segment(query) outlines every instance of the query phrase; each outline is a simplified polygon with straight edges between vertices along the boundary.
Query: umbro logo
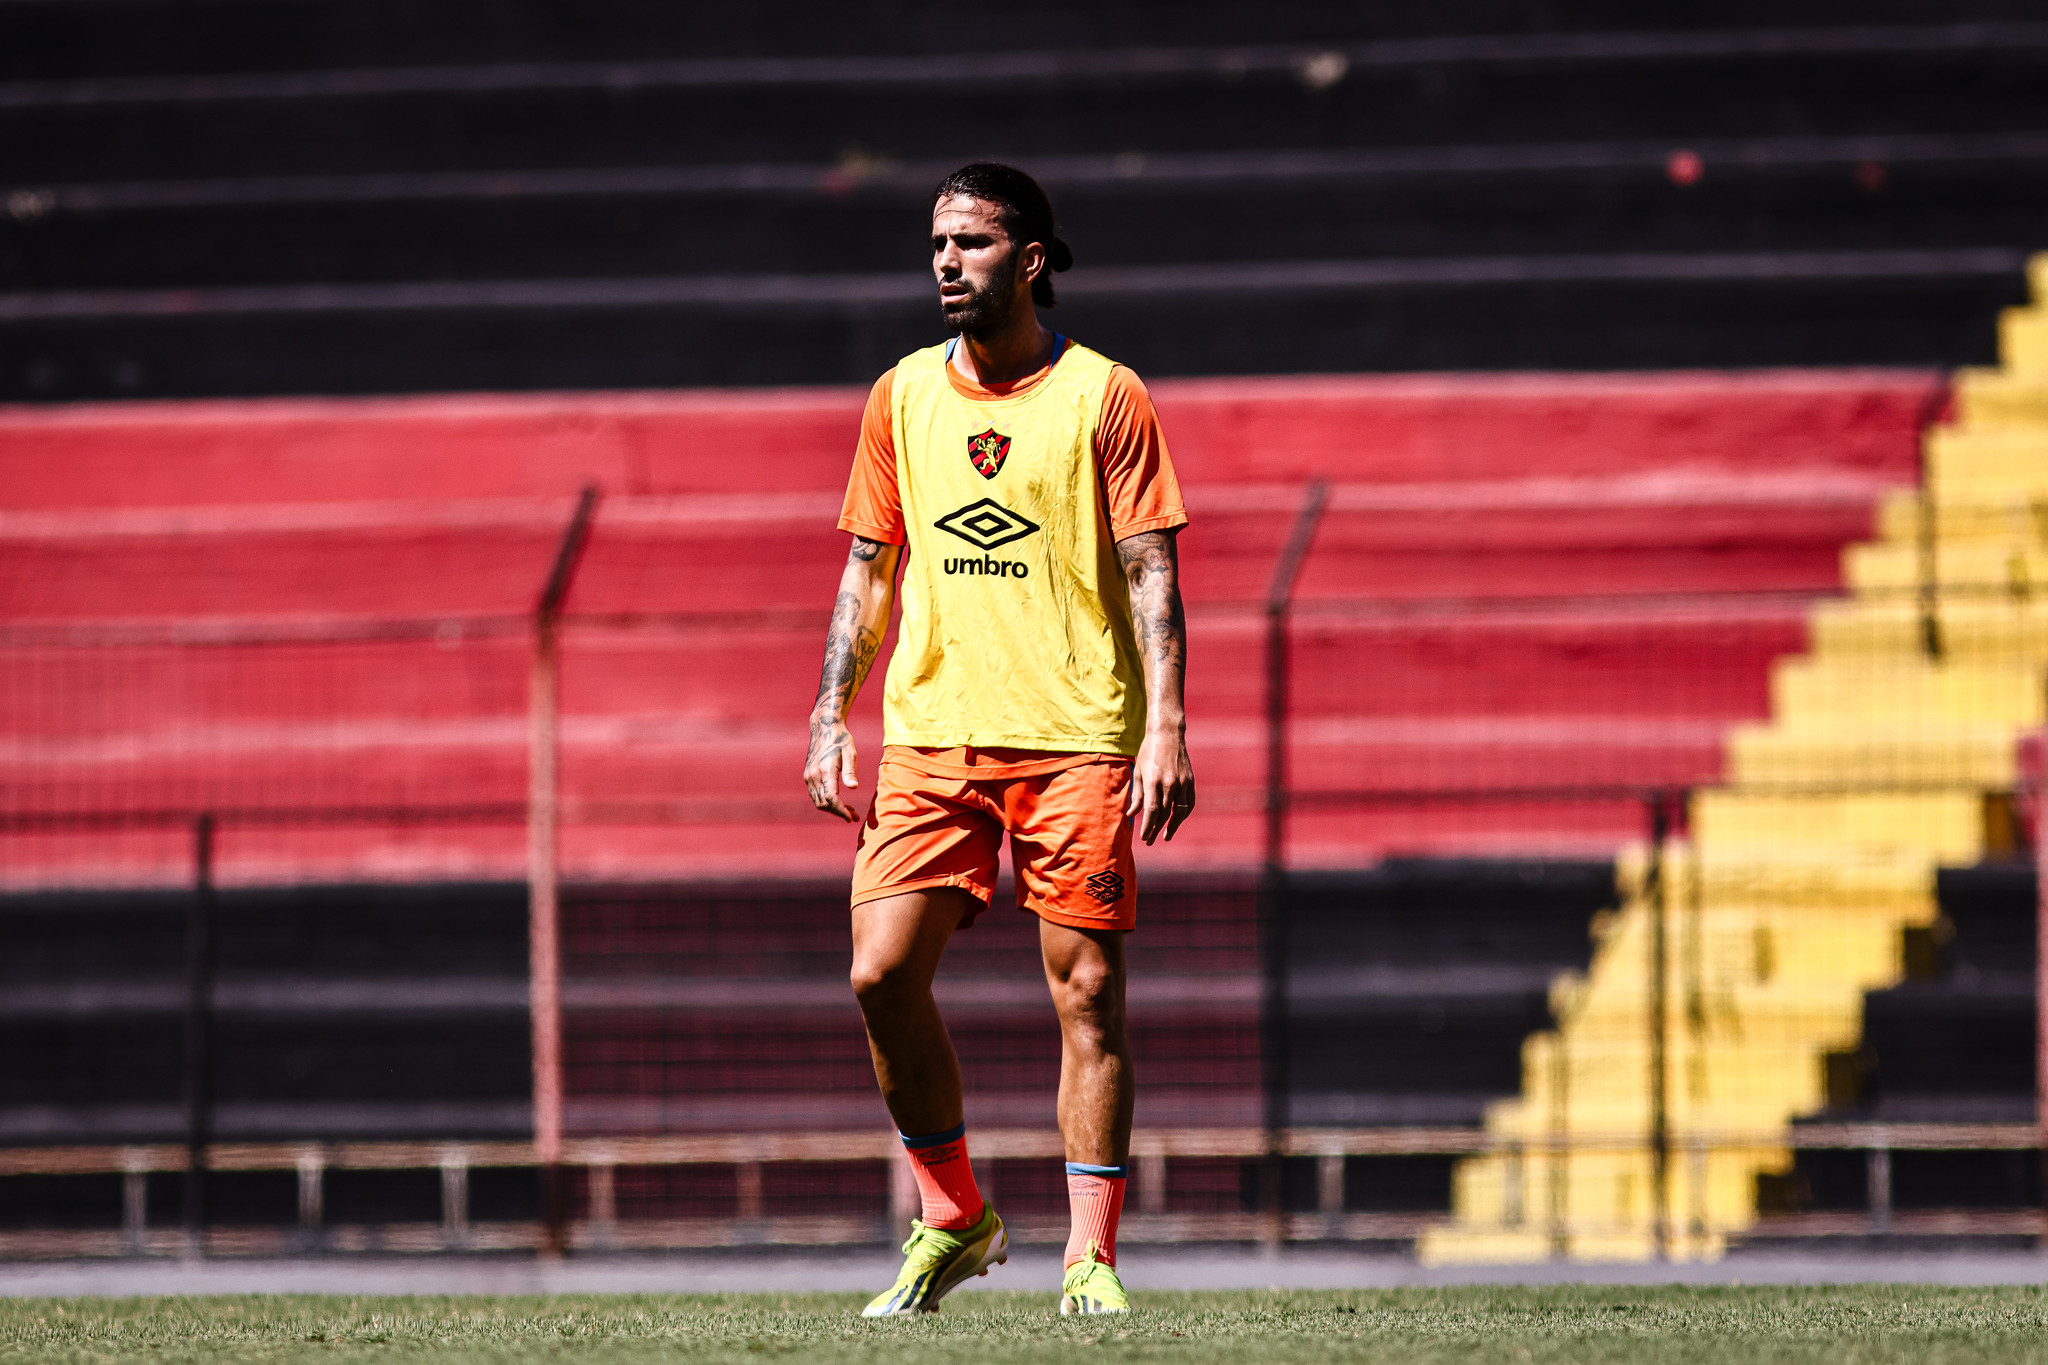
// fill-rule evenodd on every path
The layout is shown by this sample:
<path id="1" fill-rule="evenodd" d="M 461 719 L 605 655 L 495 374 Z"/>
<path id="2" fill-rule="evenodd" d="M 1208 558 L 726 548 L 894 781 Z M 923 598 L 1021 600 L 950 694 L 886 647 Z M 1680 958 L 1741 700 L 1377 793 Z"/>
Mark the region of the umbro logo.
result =
<path id="1" fill-rule="evenodd" d="M 1039 531 L 1040 525 L 990 499 L 985 498 L 954 511 L 937 520 L 933 525 L 966 541 L 984 552 L 1021 540 Z"/>
<path id="2" fill-rule="evenodd" d="M 1108 905 L 1121 901 L 1125 893 L 1125 881 L 1122 875 L 1115 871 L 1104 871 L 1088 877 L 1085 883 L 1088 893 L 1101 904 Z"/>

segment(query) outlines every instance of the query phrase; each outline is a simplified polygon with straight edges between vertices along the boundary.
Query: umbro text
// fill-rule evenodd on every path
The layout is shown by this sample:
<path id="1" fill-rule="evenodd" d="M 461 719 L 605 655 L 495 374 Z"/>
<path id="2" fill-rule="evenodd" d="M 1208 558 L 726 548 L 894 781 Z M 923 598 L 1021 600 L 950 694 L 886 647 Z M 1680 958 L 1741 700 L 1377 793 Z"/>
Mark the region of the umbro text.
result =
<path id="1" fill-rule="evenodd" d="M 1028 576 L 1028 566 L 1022 562 L 998 560 L 985 556 L 978 558 L 969 557 L 956 559 L 950 558 L 943 560 L 943 571 L 949 575 L 979 575 L 1003 577 L 1024 578 Z"/>

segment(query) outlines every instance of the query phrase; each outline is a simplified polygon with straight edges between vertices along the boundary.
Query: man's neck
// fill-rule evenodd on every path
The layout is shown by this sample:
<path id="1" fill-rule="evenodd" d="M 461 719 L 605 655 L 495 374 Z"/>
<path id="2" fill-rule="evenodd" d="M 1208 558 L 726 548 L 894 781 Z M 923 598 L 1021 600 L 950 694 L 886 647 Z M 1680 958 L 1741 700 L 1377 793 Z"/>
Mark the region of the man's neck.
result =
<path id="1" fill-rule="evenodd" d="M 1055 340 L 1054 335 L 1037 322 L 1035 309 L 1026 309 L 1017 323 L 994 335 L 978 337 L 962 334 L 953 354 L 952 363 L 962 375 L 982 385 L 1007 384 L 1025 378 L 1046 366 L 1051 359 Z"/>

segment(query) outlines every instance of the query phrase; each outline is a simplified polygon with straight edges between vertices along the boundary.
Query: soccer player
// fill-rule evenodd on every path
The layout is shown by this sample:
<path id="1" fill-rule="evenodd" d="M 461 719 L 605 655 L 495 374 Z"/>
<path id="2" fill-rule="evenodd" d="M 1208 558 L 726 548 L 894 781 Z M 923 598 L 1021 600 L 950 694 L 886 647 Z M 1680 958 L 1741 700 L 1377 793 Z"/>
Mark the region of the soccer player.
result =
<path id="1" fill-rule="evenodd" d="M 1136 924 L 1132 837 L 1171 839 L 1196 802 L 1182 709 L 1185 636 L 1174 538 L 1187 517 L 1148 391 L 1129 370 L 1041 326 L 1037 310 L 1055 305 L 1050 275 L 1072 265 L 1043 189 L 1021 170 L 979 162 L 952 173 L 933 192 L 930 244 L 942 311 L 954 340 L 908 355 L 875 384 L 868 401 L 839 528 L 854 537 L 833 612 L 804 776 L 815 807 L 861 825 L 852 884 L 853 987 L 863 1014 L 881 1092 L 906 1146 L 922 1201 L 897 1282 L 863 1310 L 871 1318 L 932 1310 L 950 1289 L 1008 1258 L 1005 1227 L 978 1191 L 969 1163 L 959 1064 L 931 990 L 949 936 L 971 924 L 993 896 L 1002 837 L 1008 834 L 1020 907 L 1037 915 L 1044 968 L 1063 1034 L 1058 1110 L 1073 1219 L 1061 1313 L 1128 1312 L 1115 1261 L 1135 1091 L 1125 1021 L 1125 936 Z M 864 822 L 841 794 L 858 783 L 847 712 L 882 643 L 905 559 L 902 621 L 885 688 L 885 746 Z"/>

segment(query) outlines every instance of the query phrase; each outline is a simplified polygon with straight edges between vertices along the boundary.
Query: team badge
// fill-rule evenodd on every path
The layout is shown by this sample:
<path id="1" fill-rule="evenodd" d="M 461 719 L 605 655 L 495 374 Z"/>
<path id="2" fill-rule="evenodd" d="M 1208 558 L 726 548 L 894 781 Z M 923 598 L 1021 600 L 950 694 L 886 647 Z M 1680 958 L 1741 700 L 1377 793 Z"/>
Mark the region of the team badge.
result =
<path id="1" fill-rule="evenodd" d="M 1011 445 L 1011 438 L 990 428 L 982 434 L 970 437 L 968 441 L 968 453 L 974 468 L 985 478 L 993 478 L 1000 471 Z"/>

